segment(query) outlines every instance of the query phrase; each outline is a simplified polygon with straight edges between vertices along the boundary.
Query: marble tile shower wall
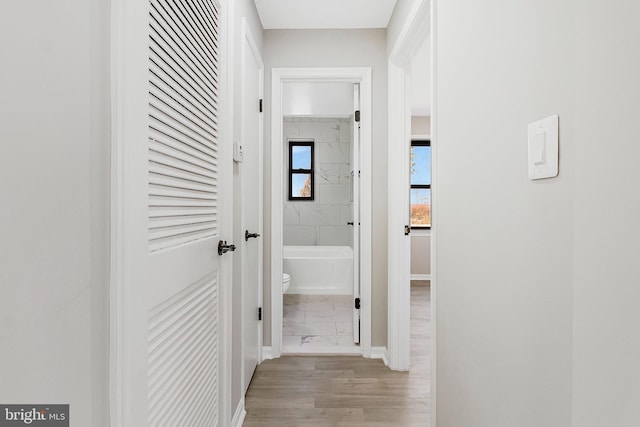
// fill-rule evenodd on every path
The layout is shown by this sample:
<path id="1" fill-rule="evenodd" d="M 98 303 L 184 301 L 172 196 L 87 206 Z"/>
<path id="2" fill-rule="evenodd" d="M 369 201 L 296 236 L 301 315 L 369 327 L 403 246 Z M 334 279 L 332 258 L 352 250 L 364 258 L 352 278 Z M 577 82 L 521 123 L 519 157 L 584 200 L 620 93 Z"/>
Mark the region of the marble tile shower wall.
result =
<path id="1" fill-rule="evenodd" d="M 351 169 L 350 165 L 352 132 L 349 118 L 320 118 L 284 117 L 284 144 L 290 139 L 313 139 L 315 143 L 315 201 L 284 201 L 284 244 L 304 246 L 350 246 L 352 242 L 352 228 L 346 224 L 351 220 Z M 285 145 L 285 166 L 288 171 L 288 146 Z"/>

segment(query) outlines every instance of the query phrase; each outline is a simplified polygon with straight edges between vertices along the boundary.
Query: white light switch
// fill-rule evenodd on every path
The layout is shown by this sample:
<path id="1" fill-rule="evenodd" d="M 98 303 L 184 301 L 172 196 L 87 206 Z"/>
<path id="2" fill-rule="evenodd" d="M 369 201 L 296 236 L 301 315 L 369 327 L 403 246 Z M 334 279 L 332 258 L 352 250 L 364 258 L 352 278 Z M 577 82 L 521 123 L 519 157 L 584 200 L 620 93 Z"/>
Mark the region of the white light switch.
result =
<path id="1" fill-rule="evenodd" d="M 242 145 L 241 145 L 237 142 L 236 141 L 233 145 L 233 157 L 234 161 L 238 163 L 242 163 L 244 159 L 244 154 Z"/>
<path id="2" fill-rule="evenodd" d="M 533 123 L 528 126 L 528 176 L 532 180 L 554 177 L 558 175 L 558 129 L 559 119 L 558 115 L 554 115 Z"/>
<path id="3" fill-rule="evenodd" d="M 534 133 L 532 140 L 530 144 L 530 155 L 535 165 L 541 165 L 545 163 L 545 131 Z"/>

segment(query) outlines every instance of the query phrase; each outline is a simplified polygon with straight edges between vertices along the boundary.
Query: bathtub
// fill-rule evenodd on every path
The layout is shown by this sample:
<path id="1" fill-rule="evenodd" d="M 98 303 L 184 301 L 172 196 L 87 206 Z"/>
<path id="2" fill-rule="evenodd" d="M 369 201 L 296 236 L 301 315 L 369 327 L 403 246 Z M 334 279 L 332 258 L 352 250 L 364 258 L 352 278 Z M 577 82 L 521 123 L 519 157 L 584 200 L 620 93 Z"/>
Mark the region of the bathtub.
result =
<path id="1" fill-rule="evenodd" d="M 290 286 L 286 294 L 339 295 L 353 295 L 353 249 L 348 246 L 283 246 L 283 271 L 290 275 Z"/>

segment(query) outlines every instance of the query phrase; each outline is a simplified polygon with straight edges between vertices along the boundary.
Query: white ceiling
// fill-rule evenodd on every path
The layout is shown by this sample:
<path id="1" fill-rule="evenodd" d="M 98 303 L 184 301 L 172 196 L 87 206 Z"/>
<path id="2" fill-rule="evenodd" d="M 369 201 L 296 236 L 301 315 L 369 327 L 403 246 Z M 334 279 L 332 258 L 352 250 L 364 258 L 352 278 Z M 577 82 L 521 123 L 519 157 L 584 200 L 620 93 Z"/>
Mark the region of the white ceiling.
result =
<path id="1" fill-rule="evenodd" d="M 386 28 L 388 24 L 397 0 L 254 0 L 264 29 L 339 29 Z"/>

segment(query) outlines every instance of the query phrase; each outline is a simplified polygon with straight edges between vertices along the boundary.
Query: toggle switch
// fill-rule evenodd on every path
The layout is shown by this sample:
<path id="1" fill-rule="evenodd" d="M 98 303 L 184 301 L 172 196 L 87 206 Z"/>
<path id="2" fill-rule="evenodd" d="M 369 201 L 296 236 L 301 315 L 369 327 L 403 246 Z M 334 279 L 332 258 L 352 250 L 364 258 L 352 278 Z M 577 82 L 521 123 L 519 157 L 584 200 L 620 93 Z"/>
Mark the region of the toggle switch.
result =
<path id="1" fill-rule="evenodd" d="M 558 175 L 559 119 L 558 115 L 553 115 L 533 123 L 528 126 L 528 175 L 531 180 L 556 177 Z"/>
<path id="2" fill-rule="evenodd" d="M 530 155 L 531 159 L 535 165 L 539 166 L 545 164 L 545 132 L 536 132 L 533 136 L 530 145 Z"/>

